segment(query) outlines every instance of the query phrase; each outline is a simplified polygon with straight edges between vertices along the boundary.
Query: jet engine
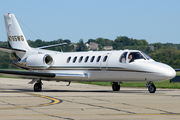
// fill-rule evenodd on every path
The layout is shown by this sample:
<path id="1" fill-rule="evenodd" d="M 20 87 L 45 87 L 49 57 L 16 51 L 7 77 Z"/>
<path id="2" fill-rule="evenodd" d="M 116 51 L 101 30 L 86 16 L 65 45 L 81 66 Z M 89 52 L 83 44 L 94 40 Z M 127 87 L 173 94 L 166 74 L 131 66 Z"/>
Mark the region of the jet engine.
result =
<path id="1" fill-rule="evenodd" d="M 46 54 L 34 54 L 36 55 L 31 55 L 26 58 L 26 66 L 30 67 L 31 68 L 37 68 L 44 69 L 48 68 L 54 63 L 53 59 L 50 55 Z"/>

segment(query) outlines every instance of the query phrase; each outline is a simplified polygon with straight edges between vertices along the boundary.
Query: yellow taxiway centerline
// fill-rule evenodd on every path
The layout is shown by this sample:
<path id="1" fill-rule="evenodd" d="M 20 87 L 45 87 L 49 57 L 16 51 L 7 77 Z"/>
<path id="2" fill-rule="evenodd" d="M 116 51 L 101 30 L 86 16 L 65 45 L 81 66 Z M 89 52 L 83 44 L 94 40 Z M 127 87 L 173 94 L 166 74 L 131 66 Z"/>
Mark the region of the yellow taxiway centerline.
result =
<path id="1" fill-rule="evenodd" d="M 47 106 L 57 104 L 62 102 L 63 101 L 50 97 L 41 95 L 29 93 L 24 93 L 22 94 L 26 94 L 39 97 L 51 100 L 51 102 L 49 103 L 42 104 L 30 106 L 22 106 L 10 107 L 4 108 L 0 108 L 0 110 L 5 109 L 11 109 L 24 108 L 37 107 Z"/>

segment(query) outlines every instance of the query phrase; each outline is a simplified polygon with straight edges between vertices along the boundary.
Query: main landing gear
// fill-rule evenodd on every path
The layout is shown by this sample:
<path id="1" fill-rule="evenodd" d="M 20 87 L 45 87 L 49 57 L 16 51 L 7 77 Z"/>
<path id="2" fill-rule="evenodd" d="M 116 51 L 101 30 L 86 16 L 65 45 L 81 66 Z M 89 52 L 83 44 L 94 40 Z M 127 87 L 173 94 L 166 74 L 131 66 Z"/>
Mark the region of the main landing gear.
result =
<path id="1" fill-rule="evenodd" d="M 119 91 L 120 89 L 120 84 L 117 82 L 113 82 L 112 85 L 112 90 L 115 91 Z"/>
<path id="2" fill-rule="evenodd" d="M 152 81 L 148 82 L 147 81 L 146 87 L 148 87 L 148 91 L 151 93 L 155 93 L 156 89 L 156 88 Z"/>
<path id="3" fill-rule="evenodd" d="M 35 92 L 41 92 L 42 89 L 42 85 L 44 85 L 42 84 L 41 79 L 34 79 L 27 84 L 34 84 L 34 90 Z M 34 83 L 35 83 L 35 84 Z"/>
<path id="4" fill-rule="evenodd" d="M 39 81 L 38 82 L 34 84 L 34 91 L 37 92 L 41 92 L 42 88 L 42 83 L 43 82 Z"/>

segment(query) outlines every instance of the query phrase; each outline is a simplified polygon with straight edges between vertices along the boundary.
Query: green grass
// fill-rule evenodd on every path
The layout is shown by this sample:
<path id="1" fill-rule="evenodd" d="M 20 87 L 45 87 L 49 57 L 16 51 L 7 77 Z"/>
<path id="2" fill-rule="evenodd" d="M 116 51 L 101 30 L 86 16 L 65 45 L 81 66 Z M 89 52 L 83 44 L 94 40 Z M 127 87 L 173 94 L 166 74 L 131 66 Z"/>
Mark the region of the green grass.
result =
<path id="1" fill-rule="evenodd" d="M 1 75 L 0 74 L 0 78 L 13 78 L 22 79 L 19 77 L 7 76 Z"/>
<path id="2" fill-rule="evenodd" d="M 158 88 L 163 88 L 176 89 L 180 89 L 180 83 L 170 83 L 170 80 L 165 80 L 167 81 L 162 81 L 154 82 L 154 85 Z M 122 87 L 146 87 L 146 82 L 123 82 L 125 83 L 121 84 Z M 78 83 L 91 84 L 96 85 L 107 86 L 111 86 L 112 85 L 111 82 L 80 82 Z"/>
<path id="3" fill-rule="evenodd" d="M 20 69 L 2 69 L 0 70 L 4 70 L 17 71 L 26 71 L 28 70 Z"/>
<path id="4" fill-rule="evenodd" d="M 180 72 L 177 72 L 176 75 L 179 76 L 180 76 Z"/>

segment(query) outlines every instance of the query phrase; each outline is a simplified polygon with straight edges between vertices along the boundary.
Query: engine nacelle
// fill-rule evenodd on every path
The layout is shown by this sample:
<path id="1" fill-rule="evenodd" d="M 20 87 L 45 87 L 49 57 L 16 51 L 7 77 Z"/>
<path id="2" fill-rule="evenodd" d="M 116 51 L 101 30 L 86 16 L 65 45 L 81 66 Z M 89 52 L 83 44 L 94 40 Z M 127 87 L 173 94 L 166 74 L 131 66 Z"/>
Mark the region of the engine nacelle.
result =
<path id="1" fill-rule="evenodd" d="M 53 59 L 50 55 L 46 54 L 34 54 L 36 55 L 31 55 L 26 58 L 26 66 L 30 67 L 31 68 L 37 68 L 44 69 L 48 68 L 54 63 Z"/>

